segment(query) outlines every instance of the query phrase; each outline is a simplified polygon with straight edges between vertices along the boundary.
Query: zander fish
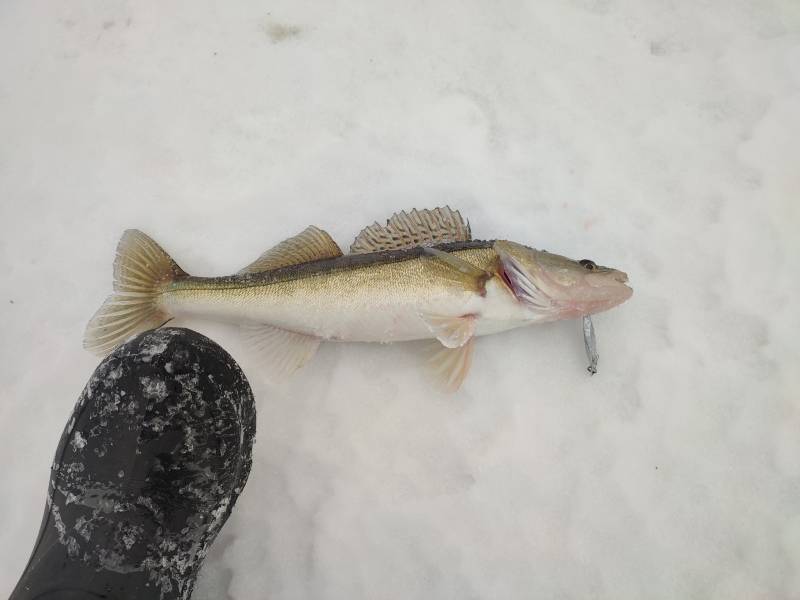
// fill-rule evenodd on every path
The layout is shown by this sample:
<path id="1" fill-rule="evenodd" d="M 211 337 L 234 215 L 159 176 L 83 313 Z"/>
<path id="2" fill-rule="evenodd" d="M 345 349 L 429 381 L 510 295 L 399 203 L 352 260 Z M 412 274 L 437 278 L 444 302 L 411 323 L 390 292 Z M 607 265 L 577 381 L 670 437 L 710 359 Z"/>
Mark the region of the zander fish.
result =
<path id="1" fill-rule="evenodd" d="M 266 375 L 275 382 L 303 365 L 313 356 L 322 341 L 393 342 L 436 338 L 438 349 L 430 360 L 445 388 L 457 390 L 469 370 L 475 337 L 537 323 L 582 317 L 614 307 L 631 297 L 626 273 L 585 260 L 575 260 L 506 240 L 473 241 L 469 225 L 457 211 L 446 208 L 395 213 L 384 226 L 376 223 L 360 231 L 346 256 L 327 233 L 313 226 L 273 247 L 235 275 L 208 278 L 191 276 L 184 272 L 156 242 L 138 230 L 126 230 L 118 246 L 114 269 L 114 292 L 91 319 L 85 334 L 84 347 L 104 355 L 132 335 L 164 324 L 176 315 L 197 317 L 243 324 L 248 337 L 265 356 Z"/>

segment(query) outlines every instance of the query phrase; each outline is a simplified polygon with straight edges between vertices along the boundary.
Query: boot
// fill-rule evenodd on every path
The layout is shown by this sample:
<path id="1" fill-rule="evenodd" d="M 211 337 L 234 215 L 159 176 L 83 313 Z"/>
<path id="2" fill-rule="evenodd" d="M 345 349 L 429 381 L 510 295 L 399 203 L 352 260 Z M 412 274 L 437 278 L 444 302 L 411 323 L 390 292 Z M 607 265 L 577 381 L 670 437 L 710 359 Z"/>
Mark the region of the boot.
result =
<path id="1" fill-rule="evenodd" d="M 189 329 L 166 328 L 143 333 L 121 346 L 101 362 L 87 384 L 62 435 L 53 464 L 42 526 L 29 563 L 10 600 L 57 599 L 162 600 L 189 599 L 205 554 L 231 512 L 249 474 L 255 429 L 255 407 L 250 386 L 234 359 L 212 340 Z"/>

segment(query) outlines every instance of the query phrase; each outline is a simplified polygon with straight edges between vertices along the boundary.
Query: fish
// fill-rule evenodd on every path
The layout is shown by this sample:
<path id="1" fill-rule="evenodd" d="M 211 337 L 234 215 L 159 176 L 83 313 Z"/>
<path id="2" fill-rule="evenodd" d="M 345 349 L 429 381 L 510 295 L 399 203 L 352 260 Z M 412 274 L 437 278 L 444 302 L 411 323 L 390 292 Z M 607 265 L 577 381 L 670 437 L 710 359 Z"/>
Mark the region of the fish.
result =
<path id="1" fill-rule="evenodd" d="M 384 224 L 372 223 L 359 233 L 346 255 L 326 231 L 313 225 L 274 246 L 234 275 L 201 278 L 187 274 L 158 243 L 139 230 L 126 230 L 118 244 L 114 266 L 113 291 L 89 322 L 84 335 L 84 347 L 103 356 L 137 333 L 163 325 L 175 317 L 198 318 L 240 324 L 248 344 L 261 355 L 265 378 L 278 383 L 309 362 L 323 341 L 389 343 L 428 339 L 435 346 L 428 361 L 436 379 L 446 391 L 457 391 L 469 372 L 476 338 L 520 327 L 564 319 L 579 319 L 617 306 L 632 296 L 627 274 L 588 259 L 576 260 L 507 240 L 473 240 L 469 223 L 456 209 L 441 208 L 395 212 Z"/>

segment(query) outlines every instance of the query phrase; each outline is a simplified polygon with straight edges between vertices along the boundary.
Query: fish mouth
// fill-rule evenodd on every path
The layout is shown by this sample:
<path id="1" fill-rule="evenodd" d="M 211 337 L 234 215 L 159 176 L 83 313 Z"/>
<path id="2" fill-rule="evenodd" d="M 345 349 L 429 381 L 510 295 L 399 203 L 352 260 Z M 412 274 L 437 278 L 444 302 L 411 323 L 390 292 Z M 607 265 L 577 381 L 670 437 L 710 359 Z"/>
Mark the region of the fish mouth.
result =
<path id="1" fill-rule="evenodd" d="M 627 286 L 629 280 L 627 273 L 619 271 L 615 275 L 615 279 L 620 285 L 624 293 L 621 302 L 625 301 L 631 297 L 633 293 L 633 289 L 628 285 Z"/>
<path id="2" fill-rule="evenodd" d="M 586 276 L 586 280 L 590 286 L 597 288 L 612 287 L 618 287 L 618 283 L 624 285 L 628 283 L 628 276 L 625 272 L 614 270 L 603 273 L 589 274 Z"/>
<path id="3" fill-rule="evenodd" d="M 604 273 L 590 274 L 586 276 L 586 281 L 594 289 L 591 293 L 592 301 L 597 303 L 590 312 L 597 312 L 600 310 L 605 310 L 622 303 L 629 299 L 633 293 L 633 289 L 627 285 L 628 280 L 628 276 L 625 272 L 614 270 Z"/>

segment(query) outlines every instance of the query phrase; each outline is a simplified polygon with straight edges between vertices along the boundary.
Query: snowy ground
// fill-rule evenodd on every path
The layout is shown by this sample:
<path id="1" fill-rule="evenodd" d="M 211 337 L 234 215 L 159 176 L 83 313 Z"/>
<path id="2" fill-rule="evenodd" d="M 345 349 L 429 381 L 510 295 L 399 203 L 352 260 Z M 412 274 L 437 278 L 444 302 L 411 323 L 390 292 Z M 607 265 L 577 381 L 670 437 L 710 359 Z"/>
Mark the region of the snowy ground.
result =
<path id="1" fill-rule="evenodd" d="M 279 389 L 266 386 L 234 329 L 199 322 L 183 323 L 213 336 L 241 360 L 257 392 L 259 432 L 251 480 L 202 573 L 196 599 L 665 599 L 800 598 L 800 371 L 797 366 L 800 197 L 800 12 L 796 1 L 588 0 L 426 2 L 130 2 L 6 0 L 0 4 L 0 434 L 3 445 L 0 509 L 0 597 L 15 585 L 39 526 L 50 462 L 65 419 L 98 359 L 81 349 L 83 326 L 110 290 L 114 246 L 124 228 L 139 227 L 161 242 L 184 268 L 197 275 L 231 273 L 281 239 L 313 223 L 326 229 L 345 247 L 361 227 L 403 208 L 452 205 L 469 217 L 477 238 L 504 237 L 627 270 L 636 293 L 629 303 L 595 319 L 601 355 L 598 376 L 588 378 L 578 322 L 564 322 L 481 339 L 468 383 L 456 397 L 434 393 L 424 383 L 418 346 L 327 345 L 301 375 Z"/>

